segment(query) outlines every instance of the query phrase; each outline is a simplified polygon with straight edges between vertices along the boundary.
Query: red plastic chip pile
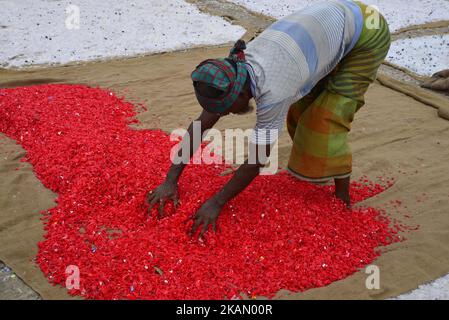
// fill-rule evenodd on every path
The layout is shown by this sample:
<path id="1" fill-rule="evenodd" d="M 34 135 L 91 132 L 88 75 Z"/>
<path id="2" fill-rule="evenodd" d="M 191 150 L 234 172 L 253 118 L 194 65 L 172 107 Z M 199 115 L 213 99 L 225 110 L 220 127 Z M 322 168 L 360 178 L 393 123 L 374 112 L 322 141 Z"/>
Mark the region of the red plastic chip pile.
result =
<path id="1" fill-rule="evenodd" d="M 397 234 L 384 214 L 373 208 L 348 210 L 332 196 L 333 189 L 329 186 L 321 187 L 298 181 L 284 173 L 272 176 L 259 176 L 246 190 L 227 205 L 219 218 L 217 234 L 209 233 L 204 243 L 191 240 L 186 234 L 192 222 L 185 223 L 186 219 L 227 182 L 230 176 L 219 176 L 226 167 L 215 165 L 189 165 L 180 180 L 181 205 L 175 215 L 171 206 L 169 216 L 159 221 L 147 218 L 144 199 L 147 192 L 161 183 L 170 164 L 169 155 L 173 144 L 166 134 L 157 130 L 135 130 L 129 127 L 135 114 L 133 105 L 106 90 L 78 85 L 42 85 L 0 90 L 0 131 L 17 141 L 27 152 L 27 161 L 33 165 L 36 175 L 45 186 L 58 194 L 57 205 L 44 213 L 46 236 L 40 244 L 36 261 L 47 278 L 53 283 L 65 286 L 68 266 L 78 266 L 80 274 L 80 288 L 69 290 L 71 294 L 97 299 L 228 299 L 243 292 L 250 296 L 261 295 L 271 297 L 280 289 L 299 291 L 327 285 L 350 275 L 373 261 L 380 254 L 377 248 L 398 240 Z M 365 182 L 351 184 L 352 199 L 354 203 L 384 191 L 386 187 Z"/>

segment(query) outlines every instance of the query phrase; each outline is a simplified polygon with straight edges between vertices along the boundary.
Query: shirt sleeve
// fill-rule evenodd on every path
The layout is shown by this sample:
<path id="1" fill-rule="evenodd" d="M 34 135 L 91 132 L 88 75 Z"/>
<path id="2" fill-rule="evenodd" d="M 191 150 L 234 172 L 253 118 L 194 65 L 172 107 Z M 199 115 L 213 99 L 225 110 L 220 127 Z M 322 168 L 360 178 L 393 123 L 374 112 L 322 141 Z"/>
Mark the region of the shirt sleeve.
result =
<path id="1" fill-rule="evenodd" d="M 259 107 L 257 109 L 257 120 L 256 125 L 252 133 L 251 138 L 251 143 L 259 145 L 265 145 L 272 144 L 276 142 L 282 131 L 286 118 L 287 113 L 291 104 L 290 99 L 285 100 L 280 102 L 265 106 Z"/>

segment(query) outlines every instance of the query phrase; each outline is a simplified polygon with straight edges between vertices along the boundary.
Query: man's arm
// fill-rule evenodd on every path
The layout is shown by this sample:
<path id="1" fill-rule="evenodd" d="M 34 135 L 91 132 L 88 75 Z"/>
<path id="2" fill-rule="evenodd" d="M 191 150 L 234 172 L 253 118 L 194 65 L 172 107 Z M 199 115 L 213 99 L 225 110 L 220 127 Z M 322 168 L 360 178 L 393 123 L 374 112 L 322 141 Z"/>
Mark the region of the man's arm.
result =
<path id="1" fill-rule="evenodd" d="M 199 147 L 201 143 L 201 138 L 200 141 L 194 141 L 194 122 L 192 122 L 188 128 L 187 132 L 179 146 L 178 157 L 183 160 L 178 164 L 172 164 L 168 172 L 166 177 L 166 181 L 172 183 L 177 183 L 185 167 L 190 159 Z M 205 110 L 203 110 L 198 119 L 194 120 L 200 122 L 200 135 L 202 139 L 202 137 L 204 132 L 212 128 L 216 124 L 220 117 L 219 115 L 211 113 Z M 183 155 L 182 151 L 186 149 L 190 150 L 187 155 Z M 194 142 L 198 142 L 196 146 Z"/>
<path id="2" fill-rule="evenodd" d="M 190 232 L 192 236 L 203 222 L 203 227 L 200 233 L 199 238 L 201 239 L 204 234 L 207 230 L 209 225 L 212 225 L 214 231 L 216 231 L 216 220 L 224 205 L 231 199 L 236 196 L 241 192 L 259 175 L 260 169 L 267 161 L 271 150 L 271 145 L 258 145 L 250 144 L 249 157 L 251 161 L 247 160 L 239 168 L 229 182 L 214 196 L 204 203 L 191 219 L 195 221 Z"/>
<path id="3" fill-rule="evenodd" d="M 220 206 L 222 206 L 241 192 L 259 175 L 260 168 L 264 166 L 270 154 L 271 149 L 271 145 L 260 145 L 250 144 L 249 157 L 244 164 L 240 166 L 231 179 L 213 198 L 217 201 Z"/>
<path id="4" fill-rule="evenodd" d="M 159 203 L 158 210 L 159 219 L 165 215 L 164 211 L 165 201 L 169 199 L 173 200 L 176 208 L 179 201 L 179 196 L 177 186 L 178 181 L 184 169 L 191 157 L 201 144 L 201 140 L 195 145 L 194 136 L 194 122 L 192 122 L 189 127 L 186 134 L 180 144 L 180 148 L 177 155 L 183 160 L 178 164 L 173 163 L 167 173 L 165 181 L 154 190 L 150 191 L 147 196 L 146 200 L 149 205 L 148 212 L 149 215 L 154 205 Z M 220 117 L 220 116 L 203 110 L 198 119 L 194 120 L 200 122 L 201 131 L 200 134 L 201 138 L 204 132 L 213 127 Z M 186 155 L 181 152 L 186 149 L 187 146 L 190 152 Z"/>

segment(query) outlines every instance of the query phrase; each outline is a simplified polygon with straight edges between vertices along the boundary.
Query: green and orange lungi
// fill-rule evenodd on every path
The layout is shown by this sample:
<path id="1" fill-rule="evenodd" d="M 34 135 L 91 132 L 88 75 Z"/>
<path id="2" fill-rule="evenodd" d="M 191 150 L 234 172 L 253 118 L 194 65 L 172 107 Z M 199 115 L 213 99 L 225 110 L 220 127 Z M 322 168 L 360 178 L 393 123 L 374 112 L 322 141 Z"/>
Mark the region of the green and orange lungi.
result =
<path id="1" fill-rule="evenodd" d="M 375 81 L 378 69 L 384 60 L 389 50 L 391 39 L 388 25 L 384 18 L 379 13 L 379 28 L 373 28 L 367 23 L 367 19 L 372 16 L 372 10 L 367 10 L 367 5 L 356 2 L 361 7 L 365 22 L 359 39 L 354 47 L 341 61 L 333 71 L 319 82 L 310 93 L 297 102 L 290 106 L 287 118 L 287 126 L 289 134 L 293 141 L 293 145 L 287 169 L 295 176 L 301 179 L 314 182 L 323 182 L 333 178 L 344 178 L 349 177 L 352 171 L 352 155 L 348 142 L 348 136 L 355 114 L 365 103 L 364 97 L 369 85 Z"/>

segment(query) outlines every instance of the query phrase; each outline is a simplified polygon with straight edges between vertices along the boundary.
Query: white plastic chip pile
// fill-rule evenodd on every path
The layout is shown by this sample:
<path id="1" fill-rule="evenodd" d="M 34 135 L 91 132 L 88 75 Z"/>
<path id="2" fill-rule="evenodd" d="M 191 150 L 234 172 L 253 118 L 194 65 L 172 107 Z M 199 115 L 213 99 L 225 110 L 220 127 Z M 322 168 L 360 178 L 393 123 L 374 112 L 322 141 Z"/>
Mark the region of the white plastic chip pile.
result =
<path id="1" fill-rule="evenodd" d="M 437 72 L 445 69 L 449 69 L 449 35 L 439 35 L 402 39 L 393 42 L 386 60 L 392 63 L 410 70 L 421 75 L 430 76 Z"/>
<path id="2" fill-rule="evenodd" d="M 79 0 L 75 1 L 29 0 L 0 0 L 0 67 L 19 67 L 28 65 L 62 63 L 114 57 L 119 57 L 176 50 L 202 45 L 215 45 L 237 40 L 245 33 L 245 29 L 231 24 L 220 17 L 211 16 L 201 13 L 197 7 L 180 0 L 139 0 L 125 1 L 117 0 L 99 1 Z"/>
<path id="3" fill-rule="evenodd" d="M 397 31 L 405 27 L 443 20 L 449 20 L 449 1 L 445 0 L 365 0 L 361 2 L 369 5 L 373 5 L 378 7 L 381 13 L 385 16 L 389 23 L 392 32 Z M 297 10 L 301 9 L 314 3 L 322 2 L 324 0 L 279 0 L 275 1 L 271 0 L 228 0 L 234 3 L 241 5 L 252 11 L 257 12 L 276 18 L 281 18 Z"/>

